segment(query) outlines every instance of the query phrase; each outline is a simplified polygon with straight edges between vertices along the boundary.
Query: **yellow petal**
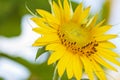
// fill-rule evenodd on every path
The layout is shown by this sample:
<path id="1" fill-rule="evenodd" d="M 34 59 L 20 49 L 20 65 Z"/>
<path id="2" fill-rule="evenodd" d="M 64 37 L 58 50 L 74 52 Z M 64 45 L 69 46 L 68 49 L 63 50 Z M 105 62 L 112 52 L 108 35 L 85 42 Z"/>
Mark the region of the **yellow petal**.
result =
<path id="1" fill-rule="evenodd" d="M 116 71 L 117 71 L 116 68 L 113 67 L 104 60 L 97 55 L 95 54 L 91 56 L 93 57 L 92 58 L 97 62 L 109 69 Z M 99 54 L 99 53 L 98 52 L 98 54 Z"/>
<path id="2" fill-rule="evenodd" d="M 51 27 L 49 26 L 51 25 L 46 24 L 46 22 L 45 18 L 42 18 L 34 17 L 30 19 L 32 20 L 41 28 L 49 29 L 50 30 L 55 31 L 55 29 Z M 58 27 L 58 25 L 54 24 L 54 27 Z M 53 25 L 53 23 L 50 24 Z"/>
<path id="3" fill-rule="evenodd" d="M 51 28 L 51 29 L 44 28 L 40 27 L 35 27 L 37 28 L 33 28 L 32 30 L 40 34 L 49 34 L 53 33 L 57 34 L 57 31 Z"/>
<path id="4" fill-rule="evenodd" d="M 48 35 L 49 34 L 44 35 L 36 40 L 34 44 L 32 45 L 35 46 L 39 46 L 45 43 L 46 44 L 55 42 L 53 43 L 58 42 L 59 42 L 59 38 L 57 34 L 53 33 L 50 34 Z"/>
<path id="5" fill-rule="evenodd" d="M 104 41 L 104 42 L 99 43 L 99 47 L 104 48 L 116 48 L 116 46 L 112 43 L 108 41 Z"/>
<path id="6" fill-rule="evenodd" d="M 56 43 L 52 44 L 50 44 L 46 46 L 46 50 L 50 50 L 57 51 L 58 50 L 60 52 L 64 51 L 65 49 L 66 51 L 66 46 L 65 48 L 62 44 Z"/>
<path id="7" fill-rule="evenodd" d="M 34 17 L 30 19 L 35 22 L 38 26 L 42 27 L 46 26 L 44 23 L 45 19 L 44 18 Z"/>
<path id="8" fill-rule="evenodd" d="M 53 9 L 55 17 L 58 18 L 59 22 L 61 20 L 60 9 L 58 5 L 53 1 Z"/>
<path id="9" fill-rule="evenodd" d="M 104 51 L 100 51 L 99 54 L 97 52 L 98 55 L 113 63 L 120 66 L 120 62 L 114 58 L 115 57 L 108 55 L 110 54 Z M 111 53 L 110 50 L 109 52 Z"/>
<path id="10" fill-rule="evenodd" d="M 84 65 L 85 71 L 87 73 L 89 78 L 91 79 L 89 80 L 94 80 L 93 72 L 92 65 L 88 58 L 86 56 L 82 56 L 81 59 Z"/>
<path id="11" fill-rule="evenodd" d="M 81 14 L 81 16 L 79 13 L 80 17 L 80 19 L 78 16 L 79 21 L 78 22 L 79 24 L 83 22 L 84 22 L 84 21 L 88 16 L 90 11 L 90 7 L 86 8 Z"/>
<path id="12" fill-rule="evenodd" d="M 92 35 L 98 36 L 104 34 L 105 34 L 106 31 L 107 33 L 108 29 L 109 31 L 112 26 L 108 25 L 104 26 L 103 26 L 96 28 L 95 26 L 95 30 L 93 27 L 94 33 L 93 31 L 94 34 Z"/>
<path id="13" fill-rule="evenodd" d="M 59 77 L 60 76 L 61 78 L 68 64 L 71 57 L 70 57 L 68 52 L 65 52 L 63 57 L 59 60 L 57 65 Z"/>
<path id="14" fill-rule="evenodd" d="M 53 33 L 45 35 L 44 35 L 40 38 L 36 41 L 38 42 L 49 42 L 59 40 L 59 38 L 57 34 Z"/>
<path id="15" fill-rule="evenodd" d="M 34 46 L 43 46 L 48 44 L 48 42 L 35 42 L 31 45 Z"/>
<path id="16" fill-rule="evenodd" d="M 100 27 L 105 21 L 105 19 L 103 20 L 96 25 L 95 27 Z"/>
<path id="17" fill-rule="evenodd" d="M 95 73 L 98 77 L 100 80 L 106 80 L 106 78 L 105 74 L 103 70 L 100 66 L 101 65 L 98 65 L 93 59 L 92 61 L 93 65 L 93 69 Z"/>
<path id="18" fill-rule="evenodd" d="M 52 53 L 48 60 L 48 65 L 49 65 L 55 62 L 61 58 L 65 52 L 65 49 L 64 51 L 60 52 L 62 51 L 56 51 Z"/>
<path id="19" fill-rule="evenodd" d="M 73 54 L 69 54 L 70 58 L 71 57 L 68 64 L 66 68 L 66 72 L 67 72 L 68 79 L 71 79 L 73 76 L 73 64 L 72 66 L 73 60 Z"/>
<path id="20" fill-rule="evenodd" d="M 80 59 L 78 54 L 74 54 L 76 55 L 73 55 L 72 59 L 73 57 L 73 71 L 75 76 L 77 80 L 80 80 L 82 76 L 82 66 L 81 59 Z"/>
<path id="21" fill-rule="evenodd" d="M 95 39 L 98 41 L 104 41 L 112 39 L 117 37 L 117 35 L 110 34 L 106 34 L 106 35 L 97 36 Z"/>
<path id="22" fill-rule="evenodd" d="M 102 25 L 105 21 L 106 20 L 102 20 L 102 21 L 97 24 L 98 25 L 93 26 L 92 30 L 91 28 L 91 33 L 92 35 L 95 34 L 96 30 L 101 26 L 102 26 Z"/>
<path id="23" fill-rule="evenodd" d="M 58 3 L 61 9 L 63 9 L 62 5 L 61 0 L 58 0 Z"/>
<path id="24" fill-rule="evenodd" d="M 59 25 L 60 24 L 58 20 L 59 19 L 56 19 L 53 15 L 46 11 L 45 10 L 37 9 L 37 11 L 44 19 L 45 17 L 46 22 L 53 27 L 53 28 L 58 29 L 58 28 L 59 27 L 54 25 Z"/>
<path id="25" fill-rule="evenodd" d="M 78 22 L 78 18 L 79 18 L 82 12 L 82 7 L 83 9 L 82 4 L 83 3 L 80 3 L 75 10 L 74 15 L 73 13 L 72 21 L 77 22 Z"/>
<path id="26" fill-rule="evenodd" d="M 50 13 L 44 10 L 38 9 L 37 8 L 37 12 L 43 17 L 49 19 L 49 18 L 53 20 L 56 20 L 54 16 Z"/>
<path id="27" fill-rule="evenodd" d="M 68 0 L 64 0 L 64 12 L 65 20 L 68 21 L 70 20 L 71 15 L 71 11 L 70 6 L 68 2 Z"/>
<path id="28" fill-rule="evenodd" d="M 90 20 L 89 21 L 86 26 L 87 27 L 90 29 L 95 27 L 95 26 L 97 19 L 98 15 L 96 15 Z"/>
<path id="29" fill-rule="evenodd" d="M 119 55 L 115 52 L 114 52 L 111 50 L 99 47 L 97 47 L 97 50 L 101 52 L 100 54 L 112 56 L 110 57 L 120 57 L 120 55 Z"/>
<path id="30" fill-rule="evenodd" d="M 61 24 L 65 23 L 64 20 L 65 22 L 64 15 L 64 11 L 62 5 L 61 0 L 58 0 L 58 2 L 60 9 L 61 20 Z"/>

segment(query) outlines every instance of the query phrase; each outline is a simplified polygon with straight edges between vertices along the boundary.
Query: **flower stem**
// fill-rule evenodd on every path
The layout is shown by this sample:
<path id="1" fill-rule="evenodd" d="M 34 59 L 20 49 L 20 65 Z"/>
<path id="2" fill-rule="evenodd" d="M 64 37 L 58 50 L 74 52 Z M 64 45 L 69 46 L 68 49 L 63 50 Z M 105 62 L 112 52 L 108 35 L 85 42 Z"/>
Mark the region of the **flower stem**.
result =
<path id="1" fill-rule="evenodd" d="M 56 66 L 54 72 L 53 76 L 53 80 L 61 80 L 57 73 L 57 68 Z"/>
<path id="2" fill-rule="evenodd" d="M 59 78 L 58 76 L 58 80 L 61 80 L 60 76 Z"/>

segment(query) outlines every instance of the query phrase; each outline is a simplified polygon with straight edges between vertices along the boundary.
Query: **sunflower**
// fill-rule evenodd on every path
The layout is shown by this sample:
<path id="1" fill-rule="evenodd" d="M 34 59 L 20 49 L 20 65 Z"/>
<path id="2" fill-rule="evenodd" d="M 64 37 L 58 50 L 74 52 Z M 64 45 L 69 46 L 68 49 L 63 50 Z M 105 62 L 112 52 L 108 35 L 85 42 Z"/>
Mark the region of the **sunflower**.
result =
<path id="1" fill-rule="evenodd" d="M 61 78 L 65 71 L 66 71 L 69 80 L 70 79 L 74 77 L 78 80 L 80 80 L 82 77 L 83 72 L 85 72 L 88 76 L 90 80 L 94 80 L 94 74 L 101 80 L 106 80 L 106 75 L 102 67 L 104 66 L 106 68 L 111 70 L 118 71 L 108 62 L 111 62 L 115 64 L 120 66 L 120 63 L 115 59 L 119 57 L 119 55 L 112 50 L 117 47 L 112 43 L 108 40 L 118 37 L 117 36 L 116 34 L 109 34 L 105 33 L 113 26 L 109 25 L 103 25 L 105 20 L 103 20 L 98 23 L 97 22 L 97 15 L 93 16 L 92 18 L 88 18 L 90 10 L 90 7 L 84 8 L 81 2 L 76 8 L 74 12 L 73 11 L 70 3 L 68 0 L 64 0 L 62 3 L 61 0 L 58 0 L 58 4 L 54 1 L 51 3 L 52 13 L 50 13 L 46 11 L 41 9 L 37 9 L 37 11 L 40 15 L 42 17 L 33 17 L 32 20 L 39 26 L 35 28 L 33 28 L 33 31 L 38 32 L 36 33 L 41 34 L 41 37 L 37 39 L 33 45 L 34 46 L 46 46 L 46 50 L 48 50 L 52 51 L 52 52 L 48 60 L 48 63 L 49 65 L 53 63 L 57 62 L 57 63 L 56 67 L 59 75 Z"/>

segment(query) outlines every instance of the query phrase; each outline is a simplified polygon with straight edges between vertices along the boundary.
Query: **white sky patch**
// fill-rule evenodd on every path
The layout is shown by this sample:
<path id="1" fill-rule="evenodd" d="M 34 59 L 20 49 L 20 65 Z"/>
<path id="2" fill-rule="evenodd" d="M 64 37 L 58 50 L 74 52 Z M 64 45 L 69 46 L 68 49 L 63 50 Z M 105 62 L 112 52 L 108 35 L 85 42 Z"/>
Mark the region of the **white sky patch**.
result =
<path id="1" fill-rule="evenodd" d="M 113 25 L 120 25 L 120 0 L 110 0 L 112 1 L 111 10 L 109 22 L 110 23 Z"/>
<path id="2" fill-rule="evenodd" d="M 8 60 L 4 58 L 0 58 L 0 77 L 2 77 L 6 80 L 27 80 L 27 79 L 30 75 L 29 71 L 25 68 L 22 66 L 21 65 L 9 60 L 8 62 Z"/>
<path id="3" fill-rule="evenodd" d="M 84 2 L 83 3 L 85 7 L 91 6 L 91 13 L 94 14 L 99 13 L 102 7 L 102 3 L 103 4 L 105 0 L 72 0 L 72 1 L 80 3 L 80 2 Z"/>
<path id="4" fill-rule="evenodd" d="M 115 51 L 120 54 L 120 4 L 120 0 L 111 0 L 112 2 L 110 3 L 112 3 L 111 7 L 111 11 L 109 21 L 110 24 L 113 25 L 112 29 L 107 33 L 110 33 L 119 34 L 118 36 L 119 37 L 110 41 L 113 42 L 115 44 L 116 44 L 117 49 L 116 47 Z M 120 80 L 120 67 L 116 65 L 114 65 L 115 67 L 118 71 L 118 72 L 113 71 L 109 70 L 108 70 L 107 74 L 108 72 L 109 76 L 108 74 L 109 80 Z M 120 59 L 118 59 L 119 60 L 120 62 Z"/>
<path id="5" fill-rule="evenodd" d="M 41 35 L 39 35 L 36 33 L 32 31 L 32 27 L 30 26 L 30 22 L 31 23 L 29 19 L 30 19 L 31 16 L 29 15 L 27 15 L 23 17 L 22 24 L 22 34 L 20 36 L 12 38 L 0 37 L 0 51 L 7 53 L 11 55 L 14 55 L 22 57 L 30 61 L 34 61 L 34 58 L 36 54 L 37 48 L 33 47 L 32 46 L 33 42 Z"/>

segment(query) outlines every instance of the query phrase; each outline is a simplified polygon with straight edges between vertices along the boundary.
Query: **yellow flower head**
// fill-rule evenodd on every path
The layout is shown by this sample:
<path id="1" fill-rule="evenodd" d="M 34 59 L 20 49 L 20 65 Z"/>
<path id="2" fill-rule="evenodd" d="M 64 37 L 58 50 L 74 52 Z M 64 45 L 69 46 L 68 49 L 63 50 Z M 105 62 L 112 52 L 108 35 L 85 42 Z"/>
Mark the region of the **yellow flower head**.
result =
<path id="1" fill-rule="evenodd" d="M 109 40 L 117 37 L 117 35 L 112 34 L 108 34 L 104 33 L 106 32 L 113 26 L 109 25 L 103 25 L 104 21 L 104 20 L 98 23 L 99 24 L 96 23 L 97 17 L 98 16 L 95 16 L 90 19 L 87 18 L 89 14 L 90 10 L 90 7 L 83 9 L 82 3 L 80 3 L 77 7 L 73 13 L 73 11 L 68 0 L 64 0 L 62 5 L 61 0 L 58 0 L 58 4 L 53 1 L 51 5 L 52 11 L 52 13 L 50 13 L 44 10 L 38 9 L 37 8 L 37 12 L 42 16 L 40 17 L 33 17 L 32 20 L 39 26 L 33 29 L 33 30 L 38 33 L 42 35 L 39 39 L 37 39 L 33 45 L 36 46 L 46 46 L 46 50 L 48 50 L 52 51 L 52 53 L 48 61 L 48 64 L 51 64 L 57 62 L 57 66 L 59 76 L 61 77 L 66 70 L 66 72 L 68 77 L 70 80 L 73 76 L 74 77 L 78 80 L 80 80 L 82 76 L 83 70 L 83 68 L 85 72 L 88 76 L 90 80 L 94 80 L 94 74 L 101 80 L 106 80 L 106 76 L 104 71 L 101 66 L 101 65 L 109 69 L 117 71 L 116 70 L 116 69 L 109 64 L 108 61 L 109 61 L 115 64 L 120 65 L 120 63 L 115 59 L 120 56 L 111 50 L 116 47 L 115 46 L 115 45 L 110 42 L 109 41 Z"/>

